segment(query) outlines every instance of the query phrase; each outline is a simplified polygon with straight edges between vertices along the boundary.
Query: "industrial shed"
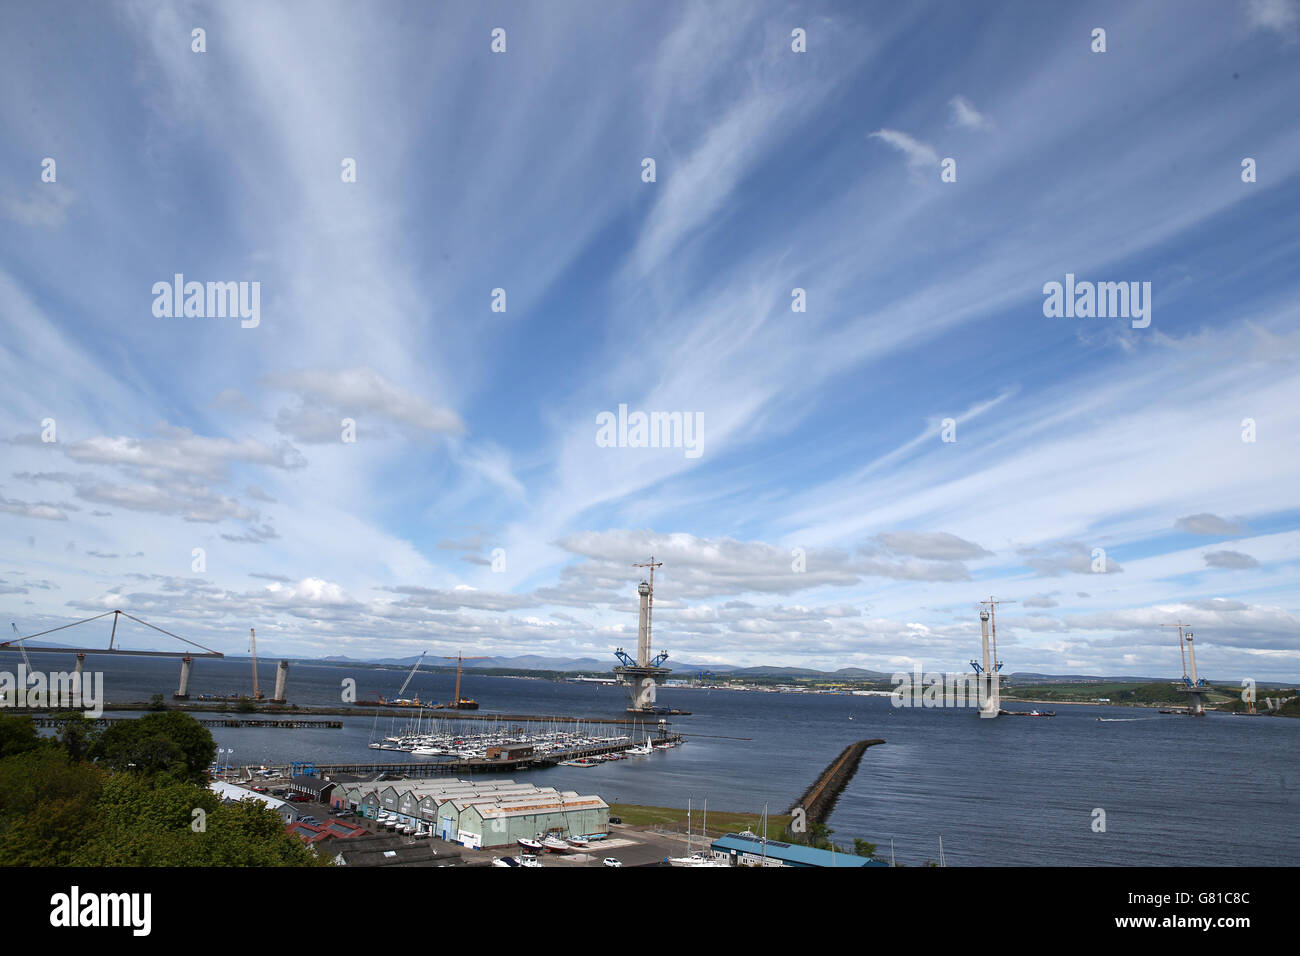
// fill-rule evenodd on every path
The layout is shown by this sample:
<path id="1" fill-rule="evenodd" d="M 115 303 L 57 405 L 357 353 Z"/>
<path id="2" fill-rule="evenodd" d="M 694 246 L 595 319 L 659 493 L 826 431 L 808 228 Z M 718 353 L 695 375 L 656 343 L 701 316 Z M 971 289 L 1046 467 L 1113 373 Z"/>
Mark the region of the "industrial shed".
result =
<path id="1" fill-rule="evenodd" d="M 335 783 L 313 776 L 300 775 L 291 778 L 288 785 L 291 790 L 306 795 L 316 802 L 329 804 L 331 795 L 336 787 Z"/>
<path id="2" fill-rule="evenodd" d="M 468 847 L 489 848 L 513 846 L 519 838 L 534 838 L 551 831 L 557 831 L 562 837 L 575 836 L 598 839 L 608 835 L 609 806 L 598 796 L 582 796 L 574 792 L 557 793 L 552 791 L 489 802 L 481 799 L 466 801 L 458 817 L 457 842 Z"/>
<path id="3" fill-rule="evenodd" d="M 394 826 L 414 828 L 469 847 L 501 847 L 513 845 L 520 837 L 532 838 L 549 831 L 558 831 L 565 836 L 603 837 L 608 832 L 608 805 L 597 795 L 584 796 L 509 780 L 477 781 L 414 779 L 342 784 L 336 792 L 337 803 L 356 810 L 363 818 L 376 819 L 383 813 L 391 814 Z"/>

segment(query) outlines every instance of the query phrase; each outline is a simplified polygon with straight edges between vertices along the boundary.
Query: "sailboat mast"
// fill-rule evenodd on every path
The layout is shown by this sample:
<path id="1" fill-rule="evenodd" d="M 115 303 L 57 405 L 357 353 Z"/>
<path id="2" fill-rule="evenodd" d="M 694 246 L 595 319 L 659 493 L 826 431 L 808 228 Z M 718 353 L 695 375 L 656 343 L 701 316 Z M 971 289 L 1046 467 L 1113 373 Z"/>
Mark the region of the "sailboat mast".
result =
<path id="1" fill-rule="evenodd" d="M 687 856 L 690 856 L 691 846 L 691 796 L 688 794 L 688 831 L 687 852 Z"/>

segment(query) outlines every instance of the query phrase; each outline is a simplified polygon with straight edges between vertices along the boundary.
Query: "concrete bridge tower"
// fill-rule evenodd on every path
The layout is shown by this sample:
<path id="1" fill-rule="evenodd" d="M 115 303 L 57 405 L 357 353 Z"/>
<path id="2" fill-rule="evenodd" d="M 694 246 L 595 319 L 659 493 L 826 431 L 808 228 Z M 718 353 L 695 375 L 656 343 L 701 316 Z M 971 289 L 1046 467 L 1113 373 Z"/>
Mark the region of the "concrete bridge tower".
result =
<path id="1" fill-rule="evenodd" d="M 173 699 L 180 700 L 189 700 L 188 686 L 190 678 L 193 658 L 188 654 L 182 658 L 180 678 L 177 691 L 173 695 Z"/>
<path id="2" fill-rule="evenodd" d="M 1188 705 L 1188 715 L 1204 717 L 1206 698 L 1210 688 L 1208 681 L 1198 676 L 1194 648 L 1194 639 L 1191 631 L 1183 632 L 1185 625 L 1180 623 L 1160 626 L 1179 628 L 1180 651 L 1183 655 L 1184 676 L 1174 685 L 1177 691 L 1187 695 Z"/>
<path id="3" fill-rule="evenodd" d="M 274 695 L 271 702 L 276 703 L 284 703 L 286 700 L 287 680 L 289 669 L 289 661 L 283 659 L 278 662 Z"/>
<path id="4" fill-rule="evenodd" d="M 1001 712 L 1000 693 L 1000 670 L 1003 665 L 997 658 L 995 608 L 1000 603 L 1016 603 L 994 600 L 991 596 L 988 601 L 982 601 L 980 610 L 982 663 L 973 659 L 970 663 L 975 672 L 974 682 L 980 716 L 984 718 L 994 718 Z"/>
<path id="5" fill-rule="evenodd" d="M 661 666 L 668 657 L 666 650 L 652 659 L 653 576 L 655 568 L 661 566 L 663 562 L 655 563 L 652 557 L 649 563 L 637 567 L 650 567 L 650 579 L 641 581 L 638 586 L 639 612 L 637 655 L 634 661 L 621 647 L 614 652 L 622 664 L 612 669 L 628 684 L 630 697 L 629 712 L 643 712 L 654 711 L 656 700 L 656 685 L 672 670 Z"/>

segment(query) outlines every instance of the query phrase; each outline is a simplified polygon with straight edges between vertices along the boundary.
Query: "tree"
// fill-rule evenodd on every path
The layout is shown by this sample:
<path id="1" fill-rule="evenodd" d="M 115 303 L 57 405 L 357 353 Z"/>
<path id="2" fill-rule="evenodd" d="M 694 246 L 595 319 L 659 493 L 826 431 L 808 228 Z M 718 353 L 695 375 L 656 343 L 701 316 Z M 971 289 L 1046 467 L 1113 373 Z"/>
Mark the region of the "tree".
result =
<path id="1" fill-rule="evenodd" d="M 816 848 L 830 850 L 832 846 L 830 839 L 834 831 L 825 824 L 815 822 L 809 824 L 806 843 L 810 846 Z"/>
<path id="2" fill-rule="evenodd" d="M 102 773 L 89 764 L 72 762 L 61 749 L 51 746 L 0 759 L 0 862 L 10 865 L 47 866 L 68 864 L 75 849 L 85 837 L 102 784 Z"/>
<path id="3" fill-rule="evenodd" d="M 209 789 L 163 777 L 144 777 L 132 774 L 115 774 L 104 789 L 93 833 L 73 856 L 75 866 L 287 866 L 317 865 L 322 862 L 296 837 L 286 832 L 279 815 L 255 799 L 225 804 Z"/>
<path id="4" fill-rule="evenodd" d="M 116 770 L 128 770 L 145 774 L 161 773 L 177 779 L 199 784 L 206 784 L 208 769 L 215 755 L 216 746 L 209 732 L 191 716 L 180 712 L 152 713 L 137 719 L 115 723 L 101 734 L 90 751 L 90 757 Z"/>
<path id="5" fill-rule="evenodd" d="M 156 712 L 162 712 L 167 710 L 167 706 L 161 693 L 155 693 L 150 700 L 149 710 Z"/>
<path id="6" fill-rule="evenodd" d="M 99 735 L 99 730 L 95 722 L 77 711 L 59 712 L 54 715 L 56 731 L 55 738 L 72 761 L 77 762 L 85 760 Z"/>
<path id="7" fill-rule="evenodd" d="M 74 756 L 86 739 L 82 734 L 89 722 L 68 714 L 60 723 L 63 747 L 33 739 L 34 729 L 28 717 L 0 724 L 0 741 L 18 752 L 0 757 L 0 865 L 47 866 L 304 866 L 329 864 L 286 830 L 279 815 L 256 799 L 224 804 L 207 786 L 204 772 L 215 750 L 210 733 L 185 714 L 168 713 L 117 722 L 90 743 L 87 752 L 100 762 L 96 765 Z"/>
<path id="8" fill-rule="evenodd" d="M 43 742 L 31 717 L 22 715 L 2 715 L 0 719 L 0 758 L 31 751 L 41 747 Z"/>
<path id="9" fill-rule="evenodd" d="M 854 838 L 853 845 L 853 850 L 854 854 L 861 857 L 874 858 L 877 850 L 877 845 L 869 842 L 860 838 Z"/>

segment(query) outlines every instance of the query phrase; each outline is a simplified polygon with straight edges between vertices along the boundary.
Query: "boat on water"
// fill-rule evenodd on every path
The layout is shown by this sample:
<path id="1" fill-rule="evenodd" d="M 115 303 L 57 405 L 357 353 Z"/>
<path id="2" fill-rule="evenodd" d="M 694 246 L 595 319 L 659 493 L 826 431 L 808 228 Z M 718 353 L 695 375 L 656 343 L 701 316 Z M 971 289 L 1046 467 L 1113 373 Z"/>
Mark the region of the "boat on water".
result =
<path id="1" fill-rule="evenodd" d="M 1017 711 L 999 710 L 999 715 L 1010 716 L 1043 717 L 1055 717 L 1055 711 L 1042 711 L 1034 710 L 1026 712 L 1022 711 Z"/>
<path id="2" fill-rule="evenodd" d="M 433 709 L 470 710 L 479 710 L 479 704 L 475 699 L 462 698 L 437 706 Z"/>

